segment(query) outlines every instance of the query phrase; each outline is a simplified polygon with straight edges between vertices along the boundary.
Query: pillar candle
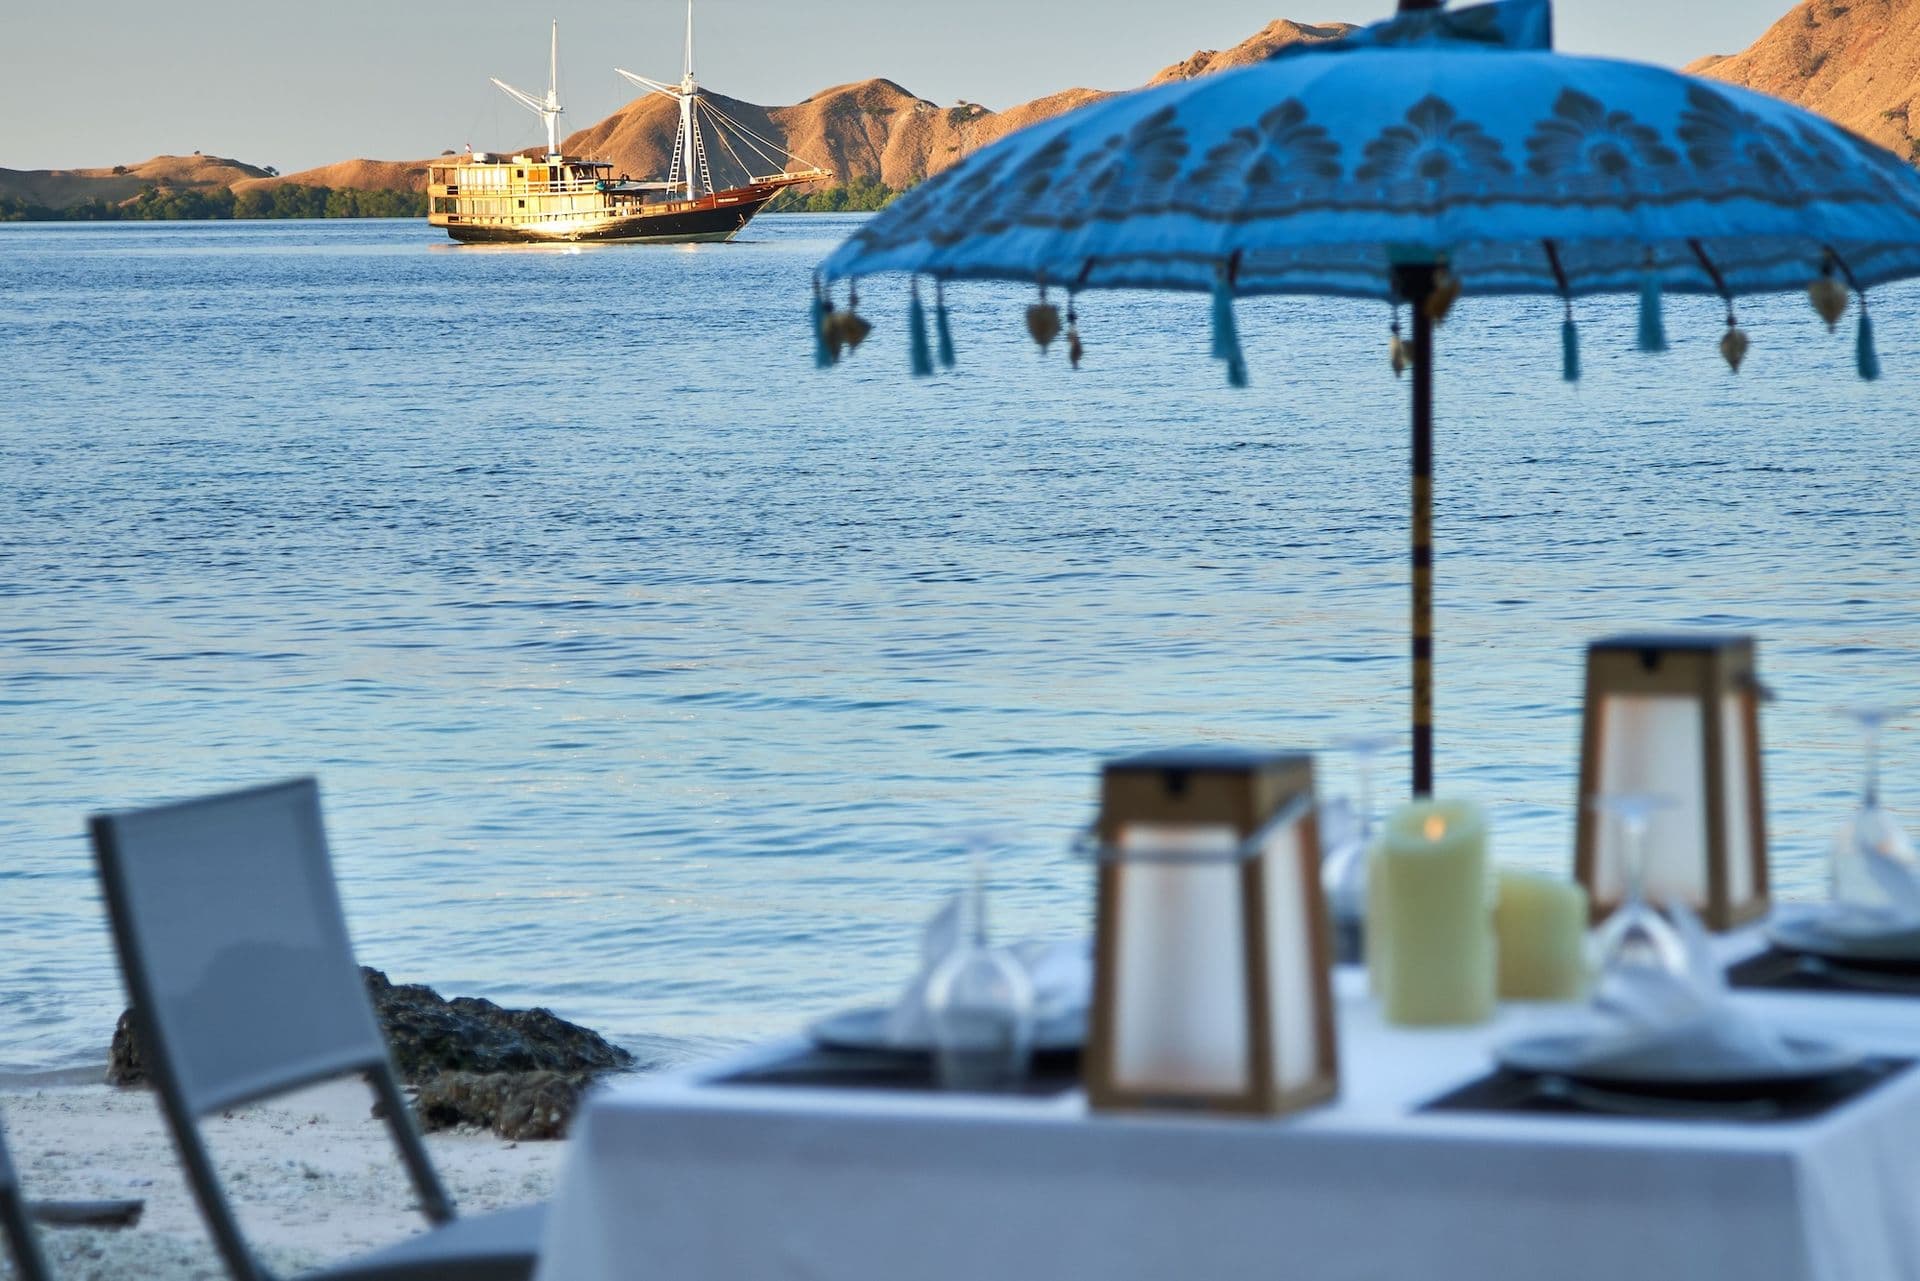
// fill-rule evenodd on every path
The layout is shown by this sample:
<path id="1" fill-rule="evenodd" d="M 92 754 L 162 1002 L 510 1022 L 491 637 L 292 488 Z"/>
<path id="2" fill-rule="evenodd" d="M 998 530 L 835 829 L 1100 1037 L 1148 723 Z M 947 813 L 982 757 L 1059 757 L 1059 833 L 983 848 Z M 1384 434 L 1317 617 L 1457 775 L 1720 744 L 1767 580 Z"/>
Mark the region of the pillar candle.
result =
<path id="1" fill-rule="evenodd" d="M 1377 993 L 1388 1022 L 1405 1025 L 1473 1024 L 1490 1019 L 1495 1002 L 1496 950 L 1490 899 L 1487 820 L 1477 804 L 1459 800 L 1408 804 L 1389 817 L 1370 864 L 1368 936 Z"/>
<path id="2" fill-rule="evenodd" d="M 1498 957 L 1499 995 L 1502 999 L 1575 1001 L 1584 995 L 1588 979 L 1586 949 L 1588 902 L 1584 889 L 1575 882 L 1504 868 L 1499 873 L 1495 923 Z"/>

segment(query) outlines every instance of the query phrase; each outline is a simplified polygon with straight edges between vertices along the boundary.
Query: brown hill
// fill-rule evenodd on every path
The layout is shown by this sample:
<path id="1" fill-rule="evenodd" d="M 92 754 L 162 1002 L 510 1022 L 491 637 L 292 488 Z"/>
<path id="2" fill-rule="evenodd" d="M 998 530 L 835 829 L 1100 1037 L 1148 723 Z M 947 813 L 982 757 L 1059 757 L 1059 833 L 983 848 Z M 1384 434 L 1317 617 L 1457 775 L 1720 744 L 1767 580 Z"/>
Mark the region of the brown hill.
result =
<path id="1" fill-rule="evenodd" d="M 241 181 L 268 177 L 266 170 L 234 160 L 195 153 L 190 156 L 158 156 L 136 165 L 58 170 L 0 170 L 0 196 L 61 209 L 97 197 L 114 203 L 129 200 L 149 186 L 171 189 L 229 186 Z"/>
<path id="2" fill-rule="evenodd" d="M 425 191 L 428 161 L 388 161 L 365 159 L 353 159 L 284 175 L 256 177 L 231 183 L 236 193 L 249 189 L 289 184 L 339 189 L 410 191 Z"/>
<path id="3" fill-rule="evenodd" d="M 1276 19 L 1254 36 L 1225 51 L 1200 51 L 1156 74 L 1148 83 L 1154 85 L 1193 78 L 1263 61 L 1285 46 L 1298 43 L 1317 43 L 1339 39 L 1358 28 L 1349 23 L 1302 24 L 1283 19 Z"/>
<path id="4" fill-rule="evenodd" d="M 825 89 L 801 103 L 782 107 L 765 107 L 709 94 L 723 113 L 792 154 L 831 171 L 839 183 L 868 178 L 899 188 L 944 169 L 978 148 L 1019 129 L 1111 95 L 1111 91 L 1075 87 L 995 113 L 973 102 L 942 108 L 885 79 L 872 79 Z M 670 166 L 677 126 L 677 107 L 668 99 L 652 94 L 633 101 L 604 120 L 565 139 L 564 151 L 611 159 L 619 171 L 639 176 L 664 174 Z M 1202 50 L 1156 74 L 1151 84 L 1187 79 L 1261 61 L 1288 43 L 1336 39 L 1353 29 L 1349 24 L 1306 25 L 1278 19 L 1247 40 L 1225 51 Z M 709 164 L 715 182 L 724 185 L 744 178 L 747 168 L 766 173 L 770 166 L 742 148 L 735 158 L 708 136 Z"/>
<path id="5" fill-rule="evenodd" d="M 1688 71 L 1765 92 L 1813 110 L 1913 160 L 1920 161 L 1920 120 L 1914 102 L 1920 95 L 1920 0 L 1802 0 L 1746 51 L 1734 55 L 1703 58 L 1687 66 Z"/>

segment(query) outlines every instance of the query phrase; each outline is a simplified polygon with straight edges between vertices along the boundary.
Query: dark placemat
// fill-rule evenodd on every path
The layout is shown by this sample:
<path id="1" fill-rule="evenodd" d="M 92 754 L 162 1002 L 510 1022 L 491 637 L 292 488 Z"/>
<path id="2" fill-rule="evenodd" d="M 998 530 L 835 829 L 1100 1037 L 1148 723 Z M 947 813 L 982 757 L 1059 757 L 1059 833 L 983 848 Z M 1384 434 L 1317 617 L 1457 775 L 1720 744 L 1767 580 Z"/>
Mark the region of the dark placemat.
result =
<path id="1" fill-rule="evenodd" d="M 1620 1090 L 1594 1088 L 1557 1078 L 1497 1070 L 1430 1101 L 1415 1110 L 1421 1113 L 1462 1112 L 1509 1114 L 1555 1114 L 1598 1118 L 1721 1123 L 1770 1123 L 1798 1121 L 1819 1117 L 1877 1088 L 1906 1071 L 1914 1061 L 1906 1058 L 1871 1058 L 1850 1072 L 1789 1092 L 1758 1099 L 1689 1099 L 1652 1096 Z"/>
<path id="2" fill-rule="evenodd" d="M 1849 994 L 1920 998 L 1920 973 L 1855 966 L 1772 947 L 1727 969 L 1728 984 L 1734 988 L 1837 992 Z"/>
<path id="3" fill-rule="evenodd" d="M 825 1049 L 813 1046 L 777 1061 L 715 1080 L 715 1084 L 728 1085 L 829 1087 L 876 1090 L 939 1091 L 931 1055 L 874 1053 Z M 1056 1096 L 1079 1087 L 1081 1078 L 1079 1052 L 1052 1052 L 1035 1056 L 1029 1076 L 1021 1085 L 993 1092 L 1039 1097 Z"/>

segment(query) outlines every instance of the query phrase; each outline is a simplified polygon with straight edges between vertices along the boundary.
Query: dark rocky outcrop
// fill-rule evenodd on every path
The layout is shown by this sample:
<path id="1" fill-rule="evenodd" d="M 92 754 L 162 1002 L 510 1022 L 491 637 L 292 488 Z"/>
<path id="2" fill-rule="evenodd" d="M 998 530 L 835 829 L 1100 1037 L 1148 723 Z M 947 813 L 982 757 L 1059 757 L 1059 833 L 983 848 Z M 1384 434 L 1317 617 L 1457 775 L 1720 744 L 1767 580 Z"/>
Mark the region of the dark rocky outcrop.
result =
<path id="1" fill-rule="evenodd" d="M 480 1124 L 503 1138 L 518 1140 L 554 1139 L 563 1137 L 581 1096 L 597 1077 L 589 1072 L 532 1071 L 484 1073 L 440 1072 L 418 1087 L 414 1108 L 424 1128 L 430 1131 Z"/>
<path id="2" fill-rule="evenodd" d="M 473 1126 L 490 1129 L 508 1139 L 561 1138 L 582 1092 L 603 1074 L 636 1069 L 634 1056 L 586 1028 L 564 1021 L 545 1009 L 511 1010 L 484 999 L 459 997 L 448 1000 L 422 984 L 392 984 L 383 972 L 362 966 L 362 974 L 398 1075 L 416 1091 L 416 1111 L 428 1130 Z M 141 1049 L 134 1035 L 129 1011 L 122 1014 L 112 1035 L 107 1081 L 120 1087 L 144 1084 L 147 1078 Z"/>

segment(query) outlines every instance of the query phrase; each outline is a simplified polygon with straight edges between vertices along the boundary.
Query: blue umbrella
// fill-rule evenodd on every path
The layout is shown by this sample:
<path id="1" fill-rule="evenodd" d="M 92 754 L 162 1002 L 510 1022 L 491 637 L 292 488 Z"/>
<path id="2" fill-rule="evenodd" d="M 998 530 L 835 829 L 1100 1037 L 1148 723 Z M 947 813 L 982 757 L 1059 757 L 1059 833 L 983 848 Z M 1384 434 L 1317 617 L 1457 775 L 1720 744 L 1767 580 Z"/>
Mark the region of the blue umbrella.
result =
<path id="1" fill-rule="evenodd" d="M 941 284 L 954 279 L 1015 280 L 1039 285 L 1027 324 L 1044 348 L 1061 332 L 1049 286 L 1066 292 L 1069 355 L 1079 359 L 1072 295 L 1086 288 L 1205 290 L 1213 295 L 1213 351 L 1236 386 L 1247 382 L 1234 316 L 1235 297 L 1284 293 L 1367 297 L 1395 305 L 1393 364 L 1413 369 L 1413 790 L 1432 791 L 1431 596 L 1432 331 L 1459 295 L 1546 294 L 1564 298 L 1563 377 L 1580 377 L 1574 299 L 1594 293 L 1638 292 L 1642 350 L 1664 350 L 1663 292 L 1714 293 L 1727 303 L 1721 352 L 1736 373 L 1749 345 L 1735 312 L 1737 296 L 1803 287 L 1831 329 L 1854 302 L 1857 367 L 1863 379 L 1880 375 L 1864 290 L 1920 271 L 1920 173 L 1889 152 L 1821 118 L 1774 99 L 1643 64 L 1553 54 L 1550 0 L 1510 0 L 1447 12 L 1433 0 L 1402 0 L 1398 16 L 1333 43 L 1291 46 L 1263 64 L 1109 99 L 1011 135 L 913 189 L 851 236 L 820 265 L 821 285 L 889 270 L 930 276 L 941 363 L 954 363 Z M 827 365 L 866 335 L 866 322 L 816 289 L 817 361 Z M 914 373 L 930 373 L 934 362 L 917 281 L 909 316 Z M 1410 311 L 1412 333 L 1402 340 L 1398 308 Z"/>

